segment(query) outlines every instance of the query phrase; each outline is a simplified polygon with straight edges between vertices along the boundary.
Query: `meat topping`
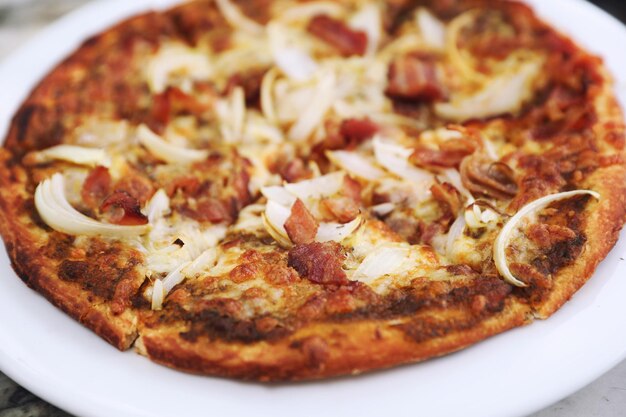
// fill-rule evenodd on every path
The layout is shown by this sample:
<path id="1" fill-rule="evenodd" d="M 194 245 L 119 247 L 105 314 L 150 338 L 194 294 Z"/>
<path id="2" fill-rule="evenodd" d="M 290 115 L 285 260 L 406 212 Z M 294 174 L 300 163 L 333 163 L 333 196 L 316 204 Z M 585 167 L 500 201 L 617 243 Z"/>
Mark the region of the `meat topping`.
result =
<path id="1" fill-rule="evenodd" d="M 313 243 L 298 245 L 291 249 L 288 256 L 288 265 L 296 270 L 300 276 L 304 277 L 315 283 L 324 284 L 344 284 L 348 282 L 346 274 L 342 267 L 343 262 L 345 258 L 342 247 L 335 242 Z"/>
<path id="2" fill-rule="evenodd" d="M 352 30 L 344 22 L 325 15 L 318 15 L 311 20 L 308 26 L 308 31 L 315 36 L 320 39 L 336 48 L 343 56 L 362 55 L 365 53 L 367 46 L 367 36 L 365 32 Z"/>
<path id="3" fill-rule="evenodd" d="M 300 199 L 297 199 L 291 209 L 291 213 L 284 225 L 286 231 L 291 241 L 295 244 L 305 244 L 313 242 L 316 235 L 319 224 Z"/>
<path id="4" fill-rule="evenodd" d="M 443 87 L 438 75 L 436 63 L 429 60 L 423 60 L 418 57 L 412 56 L 403 56 L 394 60 L 389 67 L 387 95 L 397 98 L 410 99 L 428 101 L 433 101 L 443 97 Z"/>

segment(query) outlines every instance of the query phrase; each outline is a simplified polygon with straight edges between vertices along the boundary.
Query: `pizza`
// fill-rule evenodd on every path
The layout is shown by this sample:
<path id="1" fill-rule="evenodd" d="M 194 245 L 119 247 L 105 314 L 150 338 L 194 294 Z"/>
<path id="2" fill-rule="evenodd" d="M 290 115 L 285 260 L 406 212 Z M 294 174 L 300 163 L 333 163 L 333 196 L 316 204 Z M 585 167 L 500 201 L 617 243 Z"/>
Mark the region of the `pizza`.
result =
<path id="1" fill-rule="evenodd" d="M 523 3 L 485 0 L 384 1 L 199 0 L 133 17 L 85 41 L 37 85 L 15 114 L 0 154 L 0 230 L 15 271 L 27 285 L 121 351 L 132 348 L 157 363 L 193 373 L 263 381 L 317 379 L 385 368 L 446 354 L 554 313 L 587 281 L 615 243 L 626 216 L 625 126 L 603 62 L 545 23 Z"/>

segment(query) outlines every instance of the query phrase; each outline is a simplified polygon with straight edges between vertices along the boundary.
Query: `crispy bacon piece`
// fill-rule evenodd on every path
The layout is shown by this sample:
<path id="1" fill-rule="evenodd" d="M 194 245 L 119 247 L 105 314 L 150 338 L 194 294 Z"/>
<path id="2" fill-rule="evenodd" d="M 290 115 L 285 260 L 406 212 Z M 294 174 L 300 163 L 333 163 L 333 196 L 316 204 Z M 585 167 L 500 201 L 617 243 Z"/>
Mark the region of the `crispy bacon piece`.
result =
<path id="1" fill-rule="evenodd" d="M 444 94 L 442 84 L 437 71 L 437 64 L 431 60 L 423 59 L 419 57 L 409 55 L 396 58 L 390 65 L 388 75 L 388 84 L 386 92 L 389 96 L 396 98 L 429 101 L 433 101 L 442 98 Z"/>
<path id="2" fill-rule="evenodd" d="M 563 226 L 540 223 L 534 223 L 527 228 L 526 232 L 528 237 L 541 248 L 550 248 L 557 243 L 575 239 L 577 235 L 572 229 Z"/>
<path id="3" fill-rule="evenodd" d="M 460 165 L 460 173 L 463 184 L 470 191 L 498 199 L 508 199 L 514 196 L 517 192 L 518 188 L 515 180 L 513 171 L 505 164 L 501 162 L 494 162 L 488 158 L 482 155 L 474 155 L 464 158 Z"/>
<path id="4" fill-rule="evenodd" d="M 365 32 L 352 30 L 343 22 L 323 14 L 318 15 L 311 19 L 307 28 L 309 32 L 320 39 L 336 48 L 343 56 L 362 55 L 366 52 L 368 38 Z"/>
<path id="5" fill-rule="evenodd" d="M 532 265 L 525 263 L 521 263 L 513 262 L 508 265 L 510 269 L 513 274 L 524 282 L 534 287 L 543 288 L 550 288 L 552 285 L 552 280 L 545 274 L 540 271 Z"/>
<path id="6" fill-rule="evenodd" d="M 462 209 L 462 204 L 459 191 L 455 187 L 445 181 L 444 183 L 437 183 L 431 186 L 430 190 L 434 198 L 445 213 L 450 215 L 454 218 L 456 215 Z"/>
<path id="7" fill-rule="evenodd" d="M 519 182 L 519 191 L 509 206 L 509 210 L 516 211 L 528 203 L 546 195 L 560 191 L 566 183 L 556 163 L 540 156 L 532 155 L 528 155 L 520 158 L 518 163 L 521 169 L 525 170 L 525 174 Z"/>
<path id="8" fill-rule="evenodd" d="M 195 97 L 190 95 L 175 87 L 170 86 L 162 93 L 158 94 L 153 97 L 153 104 L 151 113 L 152 119 L 155 123 L 151 123 L 159 132 L 170 120 L 174 116 L 184 114 L 200 115 L 207 111 L 211 106 L 211 101 L 202 102 Z M 203 97 L 211 98 L 211 95 L 203 94 Z"/>
<path id="9" fill-rule="evenodd" d="M 372 137 L 379 131 L 379 126 L 369 118 L 365 117 L 360 119 L 352 118 L 344 120 L 341 125 L 340 129 L 340 133 L 346 144 L 345 148 L 349 148 L 351 149 L 359 145 L 363 142 Z"/>
<path id="10" fill-rule="evenodd" d="M 204 197 L 196 202 L 196 207 L 192 208 L 187 204 L 186 204 L 179 208 L 182 214 L 200 222 L 207 221 L 213 223 L 232 222 L 236 213 L 233 214 L 234 211 L 228 203 L 212 197 Z"/>
<path id="11" fill-rule="evenodd" d="M 148 223 L 148 218 L 141 213 L 139 201 L 135 198 L 131 196 L 128 192 L 119 190 L 114 192 L 107 197 L 105 199 L 100 206 L 101 212 L 106 213 L 109 221 L 112 223 L 122 225 L 142 225 Z"/>
<path id="12" fill-rule="evenodd" d="M 358 215 L 360 211 L 361 199 L 361 192 L 362 188 L 359 182 L 346 175 L 343 181 L 343 186 L 340 193 L 341 195 L 325 199 L 322 202 L 322 206 L 335 218 L 342 223 L 346 223 L 355 219 Z"/>
<path id="13" fill-rule="evenodd" d="M 81 195 L 84 202 L 87 206 L 93 209 L 98 208 L 106 196 L 110 194 L 111 184 L 111 177 L 107 168 L 99 166 L 90 172 L 83 184 L 81 191 Z"/>
<path id="14" fill-rule="evenodd" d="M 236 209 L 235 217 L 240 210 L 247 205 L 252 202 L 252 196 L 249 189 L 250 175 L 246 168 L 250 167 L 248 160 L 242 158 L 241 163 L 245 167 L 233 173 L 230 178 L 230 185 L 234 196 L 234 205 Z"/>
<path id="15" fill-rule="evenodd" d="M 334 197 L 322 201 L 323 207 L 341 223 L 346 223 L 355 219 L 359 213 L 359 206 L 351 199 L 347 197 Z"/>
<path id="16" fill-rule="evenodd" d="M 314 153 L 322 154 L 326 150 L 353 149 L 372 137 L 379 131 L 379 126 L 368 118 L 350 118 L 339 123 L 331 121 L 326 122 L 326 129 L 327 135 L 325 139 L 314 147 Z"/>
<path id="17" fill-rule="evenodd" d="M 154 187 L 150 179 L 142 172 L 135 170 L 129 170 L 125 176 L 116 183 L 113 189 L 127 192 L 131 196 L 139 201 L 140 204 L 144 204 L 151 198 L 155 191 Z"/>
<path id="18" fill-rule="evenodd" d="M 240 210 L 253 200 L 248 187 L 250 178 L 248 170 L 249 162 L 243 158 L 235 157 L 230 163 L 226 163 L 222 156 L 216 154 L 211 156 L 206 160 L 193 164 L 191 171 L 193 175 L 187 174 L 173 179 L 165 185 L 166 191 L 171 198 L 171 205 L 182 214 L 201 222 L 206 221 L 214 223 L 226 222 L 230 223 L 236 218 Z"/>
<path id="19" fill-rule="evenodd" d="M 355 202 L 355 203 L 360 204 L 362 200 L 361 199 L 361 195 L 362 189 L 361 184 L 350 176 L 346 175 L 343 180 L 343 184 L 342 191 L 343 195 L 349 198 Z"/>
<path id="20" fill-rule="evenodd" d="M 313 172 L 305 165 L 304 161 L 300 158 L 295 158 L 286 164 L 286 165 L 279 168 L 279 173 L 284 180 L 290 183 L 296 182 L 313 177 Z"/>
<path id="21" fill-rule="evenodd" d="M 347 277 L 342 267 L 345 257 L 342 247 L 335 242 L 313 243 L 298 245 L 290 250 L 288 256 L 288 266 L 293 267 L 301 276 L 306 278 L 313 282 L 321 284 L 344 284 L 348 283 Z"/>
<path id="22" fill-rule="evenodd" d="M 196 196 L 201 186 L 199 179 L 194 176 L 189 175 L 175 178 L 172 182 L 168 184 L 166 188 L 166 192 L 170 198 L 171 197 L 174 196 L 178 190 L 182 191 L 183 195 L 188 196 Z"/>
<path id="23" fill-rule="evenodd" d="M 229 95 L 235 87 L 239 86 L 243 88 L 246 104 L 249 106 L 253 106 L 257 104 L 259 100 L 262 81 L 267 69 L 257 69 L 242 73 L 236 73 L 229 77 L 225 88 L 224 95 Z"/>
<path id="24" fill-rule="evenodd" d="M 440 144 L 440 150 L 435 150 L 423 147 L 417 148 L 411 156 L 409 161 L 418 166 L 428 168 L 433 167 L 438 168 L 445 167 L 458 167 L 464 158 L 474 153 L 477 148 L 476 142 L 468 139 L 459 139 L 446 141 Z"/>
<path id="25" fill-rule="evenodd" d="M 319 225 L 317 221 L 309 211 L 301 200 L 297 199 L 291 209 L 291 213 L 284 225 L 286 231 L 291 241 L 297 245 L 311 243 L 315 238 Z"/>

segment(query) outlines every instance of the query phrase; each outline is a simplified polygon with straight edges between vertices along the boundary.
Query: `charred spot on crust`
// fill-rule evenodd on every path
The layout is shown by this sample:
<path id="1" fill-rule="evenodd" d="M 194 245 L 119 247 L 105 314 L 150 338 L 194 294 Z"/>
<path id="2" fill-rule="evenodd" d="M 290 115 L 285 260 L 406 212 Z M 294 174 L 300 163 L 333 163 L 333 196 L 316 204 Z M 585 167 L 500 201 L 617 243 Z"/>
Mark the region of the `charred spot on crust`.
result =
<path id="1" fill-rule="evenodd" d="M 480 319 L 472 316 L 462 319 L 446 319 L 440 320 L 430 317 L 418 318 L 405 323 L 393 326 L 404 332 L 407 337 L 417 343 L 420 343 L 431 339 L 440 338 L 445 336 L 452 332 L 457 333 L 472 328 Z"/>
<path id="2" fill-rule="evenodd" d="M 93 249 L 86 252 L 85 259 L 74 260 L 66 259 L 59 264 L 57 271 L 58 275 L 61 280 L 78 284 L 83 290 L 87 291 L 96 296 L 109 301 L 123 301 L 121 300 L 115 300 L 116 292 L 120 283 L 127 279 L 132 279 L 131 274 L 135 267 L 140 260 L 131 255 L 122 254 L 119 248 L 113 247 L 103 250 L 96 250 L 97 252 L 93 254 Z"/>
<path id="3" fill-rule="evenodd" d="M 35 112 L 39 107 L 38 105 L 31 105 L 33 104 L 22 107 L 15 116 L 13 122 L 16 129 L 16 138 L 19 143 L 24 142 L 27 135 L 30 123 L 32 117 Z"/>
<path id="4" fill-rule="evenodd" d="M 290 333 L 289 329 L 285 327 L 277 320 L 267 316 L 243 320 L 235 318 L 217 310 L 205 310 L 195 314 L 187 314 L 187 320 L 191 321 L 191 326 L 190 330 L 180 333 L 180 336 L 187 341 L 194 342 L 201 336 L 205 336 L 212 340 L 218 339 L 230 342 L 252 343 L 267 340 L 274 340 L 284 337 Z"/>

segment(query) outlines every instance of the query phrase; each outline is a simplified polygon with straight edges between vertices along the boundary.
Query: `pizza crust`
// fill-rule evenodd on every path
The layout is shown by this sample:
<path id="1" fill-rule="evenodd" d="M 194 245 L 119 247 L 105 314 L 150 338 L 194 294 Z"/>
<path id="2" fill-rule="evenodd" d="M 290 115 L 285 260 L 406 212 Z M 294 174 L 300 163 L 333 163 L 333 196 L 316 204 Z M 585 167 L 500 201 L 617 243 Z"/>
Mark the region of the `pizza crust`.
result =
<path id="1" fill-rule="evenodd" d="M 547 298 L 538 306 L 533 307 L 535 316 L 542 319 L 546 319 L 555 312 L 577 292 L 592 276 L 597 266 L 607 255 L 617 242 L 620 231 L 626 221 L 626 165 L 622 164 L 598 169 L 586 179 L 583 188 L 597 191 L 601 197 L 599 201 L 589 203 L 581 215 L 584 219 L 583 232 L 587 239 L 582 252 L 574 263 L 561 269 L 553 278 L 553 286 Z M 595 106 L 598 113 L 598 121 L 593 129 L 598 138 L 599 148 L 612 150 L 613 145 L 602 139 L 610 136 L 612 126 L 623 126 L 624 120 L 621 107 L 612 93 L 613 84 L 611 76 L 605 71 L 601 71 L 605 82 L 595 101 Z M 618 154 L 626 162 L 626 149 L 622 147 Z"/>
<path id="2" fill-rule="evenodd" d="M 227 343 L 202 337 L 193 343 L 180 337 L 181 328 L 177 326 L 160 326 L 152 328 L 140 324 L 140 336 L 135 345 L 136 350 L 157 363 L 188 372 L 233 378 L 266 381 L 287 381 L 317 379 L 348 374 L 356 375 L 367 371 L 420 361 L 456 351 L 486 338 L 516 327 L 530 323 L 530 307 L 510 297 L 502 311 L 476 323 L 467 329 L 450 328 L 447 334 L 417 342 L 400 329 L 415 317 L 411 316 L 388 320 L 372 320 L 344 323 L 316 323 L 302 327 L 296 333 L 273 342 L 265 341 L 249 344 Z M 445 324 L 446 318 L 440 318 L 441 322 Z"/>
<path id="3" fill-rule="evenodd" d="M 0 226 L 11 263 L 16 273 L 28 286 L 42 295 L 56 306 L 120 350 L 127 350 L 136 338 L 136 315 L 131 309 L 117 315 L 111 312 L 111 306 L 103 301 L 96 300 L 91 293 L 82 289 L 75 284 L 64 281 L 58 276 L 56 263 L 40 254 L 41 248 L 47 239 L 46 232 L 34 225 L 31 219 L 23 214 L 22 208 L 25 202 L 33 199 L 25 191 L 25 173 L 21 167 L 8 168 L 11 155 L 4 149 L 0 149 L 0 157 Z"/>

